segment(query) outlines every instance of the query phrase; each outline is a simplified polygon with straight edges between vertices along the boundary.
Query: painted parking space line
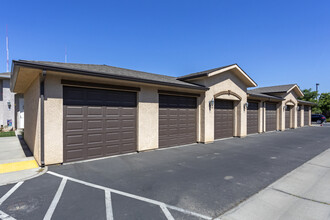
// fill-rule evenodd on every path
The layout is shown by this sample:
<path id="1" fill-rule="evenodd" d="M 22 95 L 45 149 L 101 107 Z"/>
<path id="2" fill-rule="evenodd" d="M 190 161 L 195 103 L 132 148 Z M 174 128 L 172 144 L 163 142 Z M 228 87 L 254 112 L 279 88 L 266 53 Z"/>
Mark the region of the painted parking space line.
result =
<path id="1" fill-rule="evenodd" d="M 0 210 L 0 219 L 3 220 L 16 220 L 16 219 L 3 212 Z"/>
<path id="2" fill-rule="evenodd" d="M 44 217 L 44 220 L 49 220 L 51 219 L 57 205 L 60 199 L 62 194 L 67 181 L 67 178 L 62 178 L 62 180 L 58 189 L 53 199 L 53 200 L 48 209 L 47 212 Z"/>
<path id="3" fill-rule="evenodd" d="M 172 209 L 183 213 L 203 219 L 207 220 L 211 220 L 212 218 L 208 216 L 194 212 L 170 205 L 164 204 L 166 203 L 161 202 L 151 199 L 139 196 L 129 193 L 121 191 L 106 187 L 91 183 L 80 180 L 70 177 L 66 176 L 50 171 L 46 172 L 52 175 L 78 183 L 88 186 L 106 191 L 108 191 L 111 193 L 119 194 L 120 195 L 138 200 L 156 205 L 160 207 L 163 211 L 165 215 L 169 214 L 172 216 L 170 213 L 166 213 L 164 211 L 162 207 L 165 207 L 167 210 L 169 212 L 168 209 Z"/>
<path id="4" fill-rule="evenodd" d="M 162 205 L 160 207 L 164 213 L 167 219 L 170 220 L 174 220 L 173 216 L 172 215 L 169 211 L 166 206 Z"/>
<path id="5" fill-rule="evenodd" d="M 0 205 L 9 197 L 23 184 L 23 182 L 19 182 L 13 186 L 5 195 L 0 198 Z"/>
<path id="6" fill-rule="evenodd" d="M 113 211 L 111 197 L 111 191 L 109 190 L 105 190 L 105 196 L 106 212 L 106 218 L 107 220 L 111 220 L 115 219 L 113 217 Z"/>

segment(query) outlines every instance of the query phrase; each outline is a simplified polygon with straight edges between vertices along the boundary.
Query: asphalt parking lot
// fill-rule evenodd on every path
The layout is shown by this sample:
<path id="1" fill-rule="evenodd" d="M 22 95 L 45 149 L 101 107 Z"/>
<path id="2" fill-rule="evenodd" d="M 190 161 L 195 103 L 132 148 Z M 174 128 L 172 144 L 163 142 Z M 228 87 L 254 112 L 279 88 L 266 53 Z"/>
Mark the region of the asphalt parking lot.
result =
<path id="1" fill-rule="evenodd" d="M 327 124 L 322 127 L 307 127 L 281 132 L 273 132 L 257 135 L 251 135 L 245 138 L 235 138 L 217 141 L 207 145 L 200 144 L 146 152 L 80 163 L 70 164 L 59 166 L 50 166 L 48 173 L 36 178 L 16 184 L 0 186 L 0 219 L 10 218 L 19 219 L 211 219 L 217 217 L 266 187 L 281 177 L 330 147 L 329 138 L 330 126 Z"/>

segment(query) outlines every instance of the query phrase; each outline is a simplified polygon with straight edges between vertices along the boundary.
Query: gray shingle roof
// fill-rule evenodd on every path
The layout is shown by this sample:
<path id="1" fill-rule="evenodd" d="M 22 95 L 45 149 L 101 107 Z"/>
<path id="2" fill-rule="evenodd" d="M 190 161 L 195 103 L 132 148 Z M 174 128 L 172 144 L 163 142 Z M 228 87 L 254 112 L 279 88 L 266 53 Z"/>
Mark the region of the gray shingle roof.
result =
<path id="1" fill-rule="evenodd" d="M 112 78 L 121 79 L 140 82 L 151 83 L 165 85 L 169 85 L 187 88 L 202 90 L 207 90 L 207 88 L 203 86 L 181 81 L 174 77 L 169 76 L 150 73 L 139 71 L 104 65 L 87 64 L 69 63 L 54 62 L 42 61 L 38 61 L 21 60 L 17 61 L 13 61 L 14 65 L 17 64 L 26 65 L 30 65 L 42 68 L 55 70 L 56 69 L 64 71 L 73 71 L 79 73 L 84 73 L 82 72 L 99 74 L 100 76 Z"/>
<path id="2" fill-rule="evenodd" d="M 316 105 L 318 104 L 313 102 L 302 100 L 298 100 L 299 103 L 311 105 Z"/>
<path id="3" fill-rule="evenodd" d="M 236 65 L 238 64 L 233 64 L 225 66 L 224 66 L 211 69 L 199 72 L 189 74 L 181 76 L 182 77 L 178 77 L 178 79 L 182 80 L 194 78 L 205 76 L 210 73 L 212 72 L 226 68 L 230 66 Z"/>
<path id="4" fill-rule="evenodd" d="M 254 89 L 249 90 L 249 92 L 258 93 L 277 93 L 286 92 L 294 86 L 297 84 L 289 84 L 287 85 L 282 85 L 266 87 L 261 87 Z"/>
<path id="5" fill-rule="evenodd" d="M 260 93 L 256 93 L 252 91 L 249 91 L 247 92 L 250 96 L 255 97 L 265 98 L 279 100 L 284 100 L 283 98 L 271 95 L 264 94 Z"/>

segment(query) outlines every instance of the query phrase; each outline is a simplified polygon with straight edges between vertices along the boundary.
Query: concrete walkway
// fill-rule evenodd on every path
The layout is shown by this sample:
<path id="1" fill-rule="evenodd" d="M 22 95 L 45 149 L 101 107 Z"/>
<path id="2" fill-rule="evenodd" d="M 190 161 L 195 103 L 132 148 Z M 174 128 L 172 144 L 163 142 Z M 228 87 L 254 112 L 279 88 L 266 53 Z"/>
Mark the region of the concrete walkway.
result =
<path id="1" fill-rule="evenodd" d="M 326 151 L 299 167 L 257 194 L 218 218 L 216 219 L 227 220 L 261 220 L 268 219 L 277 220 L 281 219 L 300 220 L 330 220 L 330 149 L 326 150 Z"/>
<path id="2" fill-rule="evenodd" d="M 21 136 L 15 136 L 13 137 L 1 137 L 0 140 L 0 185 L 10 184 L 15 182 L 28 179 L 39 175 L 44 169 L 40 170 L 38 165 L 33 156 Z"/>

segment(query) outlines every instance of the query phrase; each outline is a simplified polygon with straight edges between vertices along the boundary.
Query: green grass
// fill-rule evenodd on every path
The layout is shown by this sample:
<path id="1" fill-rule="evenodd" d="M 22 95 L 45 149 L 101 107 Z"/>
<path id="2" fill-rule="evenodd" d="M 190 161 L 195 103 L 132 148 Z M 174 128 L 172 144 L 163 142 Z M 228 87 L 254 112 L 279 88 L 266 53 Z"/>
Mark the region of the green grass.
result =
<path id="1" fill-rule="evenodd" d="M 15 136 L 15 131 L 11 131 L 7 132 L 0 132 L 0 137 L 6 137 Z"/>

